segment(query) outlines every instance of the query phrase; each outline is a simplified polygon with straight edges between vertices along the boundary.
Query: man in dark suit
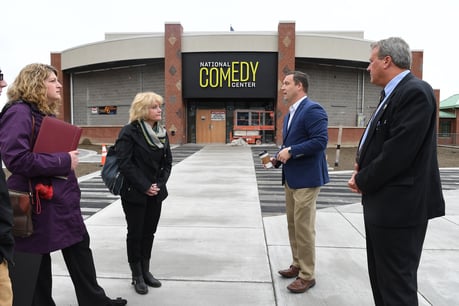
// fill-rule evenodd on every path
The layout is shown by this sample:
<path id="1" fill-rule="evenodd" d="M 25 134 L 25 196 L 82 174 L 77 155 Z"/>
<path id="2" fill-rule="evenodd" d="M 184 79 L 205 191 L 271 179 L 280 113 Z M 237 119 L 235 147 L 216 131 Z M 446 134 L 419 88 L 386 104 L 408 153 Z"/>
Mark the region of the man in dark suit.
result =
<path id="1" fill-rule="evenodd" d="M 383 87 L 385 96 L 369 123 L 360 142 L 356 160 L 356 169 L 348 183 L 352 191 L 361 193 L 365 226 L 368 268 L 375 305 L 418 305 L 417 292 L 417 272 L 429 219 L 445 215 L 445 204 L 442 193 L 437 157 L 436 123 L 437 119 L 436 100 L 431 86 L 410 73 L 411 59 L 411 52 L 407 43 L 399 38 L 389 38 L 371 44 L 370 64 L 367 69 L 373 84 Z"/>
<path id="2" fill-rule="evenodd" d="M 273 160 L 273 164 L 283 163 L 282 182 L 285 186 L 286 209 L 289 237 L 292 255 L 292 260 L 290 268 L 278 271 L 284 277 L 297 279 L 287 287 L 292 293 L 302 293 L 315 285 L 315 226 L 316 202 L 321 186 L 329 182 L 328 170 L 325 153 L 328 140 L 328 117 L 322 106 L 308 98 L 307 94 L 309 84 L 308 77 L 304 72 L 294 71 L 286 75 L 281 89 L 283 93 L 285 101 L 290 104 L 289 114 L 285 117 L 283 127 L 283 144 L 281 149 Z"/>

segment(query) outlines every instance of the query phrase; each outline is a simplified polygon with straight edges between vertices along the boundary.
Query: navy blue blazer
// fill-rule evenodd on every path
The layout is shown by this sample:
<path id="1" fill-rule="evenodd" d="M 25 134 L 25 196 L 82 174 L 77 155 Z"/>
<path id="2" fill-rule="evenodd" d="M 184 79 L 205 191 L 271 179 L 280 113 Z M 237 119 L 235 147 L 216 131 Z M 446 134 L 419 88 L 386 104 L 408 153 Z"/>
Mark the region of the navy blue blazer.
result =
<path id="1" fill-rule="evenodd" d="M 282 183 L 287 182 L 288 186 L 293 189 L 319 187 L 329 182 L 328 169 L 325 151 L 327 147 L 328 139 L 328 117 L 322 106 L 306 97 L 300 103 L 292 119 L 289 130 L 287 127 L 289 115 L 288 113 L 284 119 L 283 128 L 283 147 L 291 147 L 291 158 L 283 165 L 282 172 Z"/>
<path id="2" fill-rule="evenodd" d="M 387 99 L 387 105 L 377 116 L 369 127 L 368 134 L 357 159 L 360 169 L 355 178 L 356 184 L 362 192 L 362 200 L 365 221 L 375 225 L 394 227 L 415 225 L 425 223 L 428 219 L 445 215 L 445 204 L 443 196 L 437 158 L 437 130 L 436 126 L 437 118 L 436 98 L 430 85 L 414 76 L 410 73 L 402 79 Z"/>

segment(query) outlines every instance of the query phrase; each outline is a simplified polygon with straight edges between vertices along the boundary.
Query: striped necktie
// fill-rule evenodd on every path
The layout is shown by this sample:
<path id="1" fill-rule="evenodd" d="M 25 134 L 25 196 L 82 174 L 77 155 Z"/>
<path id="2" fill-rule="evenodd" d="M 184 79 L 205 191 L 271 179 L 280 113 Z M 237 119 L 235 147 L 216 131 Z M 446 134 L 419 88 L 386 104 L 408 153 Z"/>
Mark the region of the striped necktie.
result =
<path id="1" fill-rule="evenodd" d="M 363 135 L 361 141 L 359 145 L 358 152 L 358 156 L 360 152 L 360 150 L 366 139 L 368 131 L 369 130 L 372 123 L 377 114 L 380 110 L 382 107 L 381 103 L 384 101 L 385 97 L 385 93 L 384 89 L 383 89 L 380 94 L 380 97 L 378 106 L 376 110 L 373 114 L 369 122 L 368 123 Z"/>
<path id="2" fill-rule="evenodd" d="M 385 96 L 385 90 L 383 89 L 380 94 L 380 96 L 379 103 L 380 103 L 384 100 Z"/>

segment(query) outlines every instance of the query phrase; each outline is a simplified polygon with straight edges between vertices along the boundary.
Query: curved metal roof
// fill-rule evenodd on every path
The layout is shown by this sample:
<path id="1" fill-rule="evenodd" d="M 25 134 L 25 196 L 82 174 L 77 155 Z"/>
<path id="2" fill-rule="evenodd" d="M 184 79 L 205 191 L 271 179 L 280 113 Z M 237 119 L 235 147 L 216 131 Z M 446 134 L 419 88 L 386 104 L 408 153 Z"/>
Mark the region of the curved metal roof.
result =
<path id="1" fill-rule="evenodd" d="M 164 33 L 108 33 L 105 40 L 71 48 L 61 52 L 61 61 L 63 70 L 71 69 L 85 66 L 98 65 L 118 61 L 128 61 L 164 58 Z M 368 63 L 368 58 L 370 41 L 363 39 L 363 32 L 296 32 L 295 57 L 300 58 L 333 59 L 345 61 Z M 204 32 L 182 33 L 182 52 L 278 52 L 278 32 L 224 32 L 220 33 Z"/>

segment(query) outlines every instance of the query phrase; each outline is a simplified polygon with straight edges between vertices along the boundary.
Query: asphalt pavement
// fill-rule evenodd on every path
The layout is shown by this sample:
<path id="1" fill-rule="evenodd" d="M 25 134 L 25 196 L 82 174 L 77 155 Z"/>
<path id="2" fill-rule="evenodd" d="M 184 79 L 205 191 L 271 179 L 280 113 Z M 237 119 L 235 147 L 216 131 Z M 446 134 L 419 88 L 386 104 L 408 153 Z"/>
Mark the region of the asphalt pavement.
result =
<path id="1" fill-rule="evenodd" d="M 85 219 L 90 236 L 99 281 L 110 297 L 122 296 L 128 300 L 128 305 L 179 305 L 220 306 L 249 305 L 253 306 L 284 305 L 327 305 L 336 306 L 373 305 L 367 271 L 362 209 L 359 203 L 334 206 L 317 210 L 316 286 L 302 294 L 292 294 L 285 288 L 291 281 L 280 277 L 276 272 L 289 266 L 291 259 L 285 215 L 263 217 L 260 206 L 260 200 L 252 151 L 249 146 L 208 145 L 174 166 L 168 186 L 170 196 L 165 200 L 152 254 L 151 271 L 164 285 L 160 288 L 150 288 L 148 295 L 137 295 L 132 287 L 125 246 L 126 225 L 119 199 Z M 434 219 L 429 224 L 418 276 L 420 305 L 459 305 L 459 200 L 459 190 L 445 190 L 447 213 L 445 217 Z M 53 253 L 54 296 L 57 305 L 77 305 L 73 288 L 60 252 Z M 99 176 L 97 172 L 79 179 L 80 182 Z"/>

